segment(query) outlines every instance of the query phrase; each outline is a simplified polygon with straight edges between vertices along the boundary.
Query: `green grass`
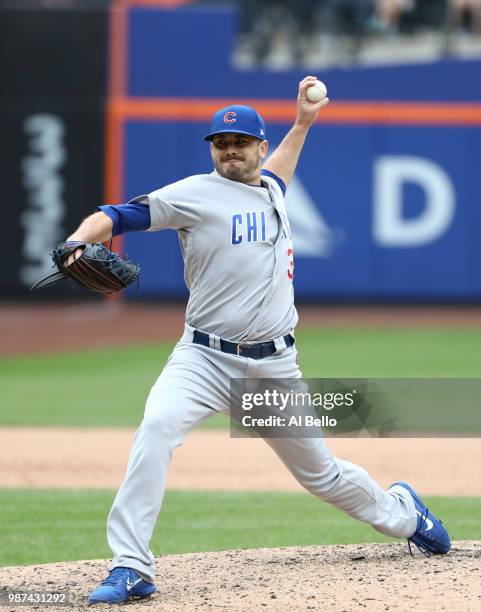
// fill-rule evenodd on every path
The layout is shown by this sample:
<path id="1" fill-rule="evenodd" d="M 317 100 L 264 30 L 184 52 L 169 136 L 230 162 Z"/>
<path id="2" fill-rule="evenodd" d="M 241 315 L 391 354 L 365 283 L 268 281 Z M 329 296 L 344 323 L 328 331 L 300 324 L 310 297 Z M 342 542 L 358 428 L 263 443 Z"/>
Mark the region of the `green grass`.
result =
<path id="1" fill-rule="evenodd" d="M 135 426 L 140 422 L 148 391 L 160 372 L 173 345 L 168 343 L 62 354 L 0 359 L 0 424 L 115 426 Z M 481 329 L 325 329 L 313 328 L 300 330 L 297 336 L 301 370 L 305 377 L 481 377 L 481 361 L 480 357 Z M 208 420 L 206 427 L 226 426 L 225 416 Z"/>
<path id="2" fill-rule="evenodd" d="M 183 553 L 227 549 L 392 541 L 369 527 L 306 494 L 298 493 L 169 491 L 166 496 L 152 543 L 153 554 Z M 0 489 L 0 506 L 2 510 L 2 520 L 0 524 L 0 566 L 100 558 L 108 558 L 112 555 L 106 544 L 105 527 L 107 514 L 114 497 L 113 491 L 41 490 Z M 444 521 L 454 539 L 481 539 L 481 498 L 425 498 L 428 504 Z"/>

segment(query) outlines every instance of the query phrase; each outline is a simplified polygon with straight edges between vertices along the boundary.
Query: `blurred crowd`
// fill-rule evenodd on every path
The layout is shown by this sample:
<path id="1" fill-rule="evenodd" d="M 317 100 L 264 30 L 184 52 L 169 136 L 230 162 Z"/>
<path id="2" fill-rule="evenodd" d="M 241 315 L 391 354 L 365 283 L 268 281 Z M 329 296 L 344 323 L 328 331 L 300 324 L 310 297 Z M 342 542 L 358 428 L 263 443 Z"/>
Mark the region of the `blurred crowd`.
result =
<path id="1" fill-rule="evenodd" d="M 240 18 L 239 31 L 239 44 L 248 49 L 254 61 L 262 63 L 269 55 L 281 36 L 294 62 L 299 62 L 316 47 L 316 52 L 323 53 L 318 44 L 324 39 L 326 45 L 332 45 L 333 37 L 336 42 L 336 53 L 345 52 L 355 57 L 366 43 L 374 41 L 410 41 L 420 33 L 434 33 L 443 40 L 442 49 L 448 53 L 453 39 L 457 37 L 481 37 L 481 0 L 237 0 Z"/>

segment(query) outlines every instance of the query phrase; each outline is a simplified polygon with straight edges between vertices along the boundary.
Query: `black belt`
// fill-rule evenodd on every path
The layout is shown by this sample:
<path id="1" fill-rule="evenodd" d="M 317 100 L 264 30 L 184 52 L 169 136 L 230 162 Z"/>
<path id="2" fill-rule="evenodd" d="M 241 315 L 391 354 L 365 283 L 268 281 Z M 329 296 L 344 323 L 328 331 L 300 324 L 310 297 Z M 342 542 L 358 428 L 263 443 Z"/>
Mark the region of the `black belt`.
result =
<path id="1" fill-rule="evenodd" d="M 270 341 L 253 344 L 234 343 L 226 340 L 220 339 L 220 350 L 226 353 L 233 354 L 254 359 L 261 359 L 273 355 L 277 350 L 274 341 Z M 193 343 L 199 344 L 210 348 L 209 334 L 195 330 L 193 336 Z M 291 334 L 287 334 L 283 338 L 287 347 L 291 346 L 295 343 L 295 339 Z"/>

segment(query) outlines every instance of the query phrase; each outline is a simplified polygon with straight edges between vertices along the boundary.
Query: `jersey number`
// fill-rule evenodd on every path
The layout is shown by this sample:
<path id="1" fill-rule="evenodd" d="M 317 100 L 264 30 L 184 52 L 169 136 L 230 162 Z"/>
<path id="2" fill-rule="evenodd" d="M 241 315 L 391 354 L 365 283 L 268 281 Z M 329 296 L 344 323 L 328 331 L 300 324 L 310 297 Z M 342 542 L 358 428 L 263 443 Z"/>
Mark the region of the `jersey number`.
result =
<path id="1" fill-rule="evenodd" d="M 287 276 L 288 274 L 289 279 L 293 280 L 294 276 L 294 263 L 293 259 L 291 259 L 290 262 L 290 267 L 287 271 Z M 292 258 L 293 255 L 293 249 L 291 248 L 290 247 L 287 251 L 287 255 Z"/>

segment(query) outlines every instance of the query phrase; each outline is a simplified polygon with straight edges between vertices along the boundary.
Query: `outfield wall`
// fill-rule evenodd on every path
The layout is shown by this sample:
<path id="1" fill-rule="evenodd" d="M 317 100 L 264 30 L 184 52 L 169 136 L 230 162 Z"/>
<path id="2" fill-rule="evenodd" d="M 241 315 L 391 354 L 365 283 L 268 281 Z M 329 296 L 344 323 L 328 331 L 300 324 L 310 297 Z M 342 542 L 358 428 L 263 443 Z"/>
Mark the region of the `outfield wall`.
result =
<path id="1" fill-rule="evenodd" d="M 296 258 L 295 286 L 298 297 L 309 299 L 478 300 L 481 296 L 480 204 L 481 200 L 481 61 L 452 61 L 424 65 L 328 70 L 319 75 L 327 83 L 332 103 L 312 130 L 288 196 Z M 239 71 L 230 64 L 237 16 L 232 11 L 191 7 L 169 11 L 137 7 L 129 10 L 127 24 L 125 96 L 117 111 L 123 118 L 122 138 L 124 143 L 122 198 L 129 198 L 194 173 L 210 172 L 209 147 L 202 141 L 213 109 L 235 100 L 255 104 L 266 118 L 271 146 L 279 143 L 294 117 L 293 99 L 304 72 Z M 141 260 L 144 271 L 140 287 L 140 295 L 177 297 L 185 294 L 178 243 L 174 232 L 162 232 L 153 236 L 128 235 L 125 246 L 130 256 Z"/>
<path id="2" fill-rule="evenodd" d="M 5 263 L 0 284 L 0 298 L 29 299 L 35 298 L 78 299 L 78 292 L 74 293 L 66 283 L 60 283 L 42 292 L 30 293 L 29 286 L 52 271 L 51 249 L 64 239 L 103 196 L 105 114 L 107 65 L 108 18 L 107 1 L 72 0 L 65 6 L 49 9 L 49 4 L 40 0 L 0 0 L 0 176 L 3 231 L 0 246 L 0 257 Z"/>
<path id="3" fill-rule="evenodd" d="M 9 229 L 3 243 L 4 258 L 12 263 L 0 285 L 0 296 L 30 299 L 29 285 L 52 267 L 48 251 L 101 202 L 119 203 L 190 174 L 211 171 L 209 148 L 203 140 L 213 111 L 232 102 L 255 105 L 266 119 L 271 149 L 278 144 L 294 119 L 297 84 L 306 71 L 239 70 L 231 64 L 237 17 L 233 9 L 193 5 L 175 9 L 142 6 L 144 0 L 96 3 L 95 10 L 75 0 L 76 9 L 46 8 L 40 0 L 27 0 L 43 9 L 18 11 L 15 2 L 2 0 L 2 52 L 0 62 L 0 125 L 3 136 L 0 149 L 0 176 L 3 187 L 4 223 Z M 287 197 L 294 237 L 296 295 L 307 300 L 478 301 L 481 297 L 481 212 L 481 59 L 466 61 L 454 60 L 406 66 L 355 67 L 323 71 L 319 76 L 326 81 L 332 102 L 312 129 Z M 178 239 L 174 232 L 166 231 L 151 235 L 131 234 L 113 243 L 142 264 L 140 297 L 183 298 L 186 294 Z M 78 297 L 67 287 L 59 285 L 34 297 Z M 75 43 L 86 38 L 87 48 Z"/>

